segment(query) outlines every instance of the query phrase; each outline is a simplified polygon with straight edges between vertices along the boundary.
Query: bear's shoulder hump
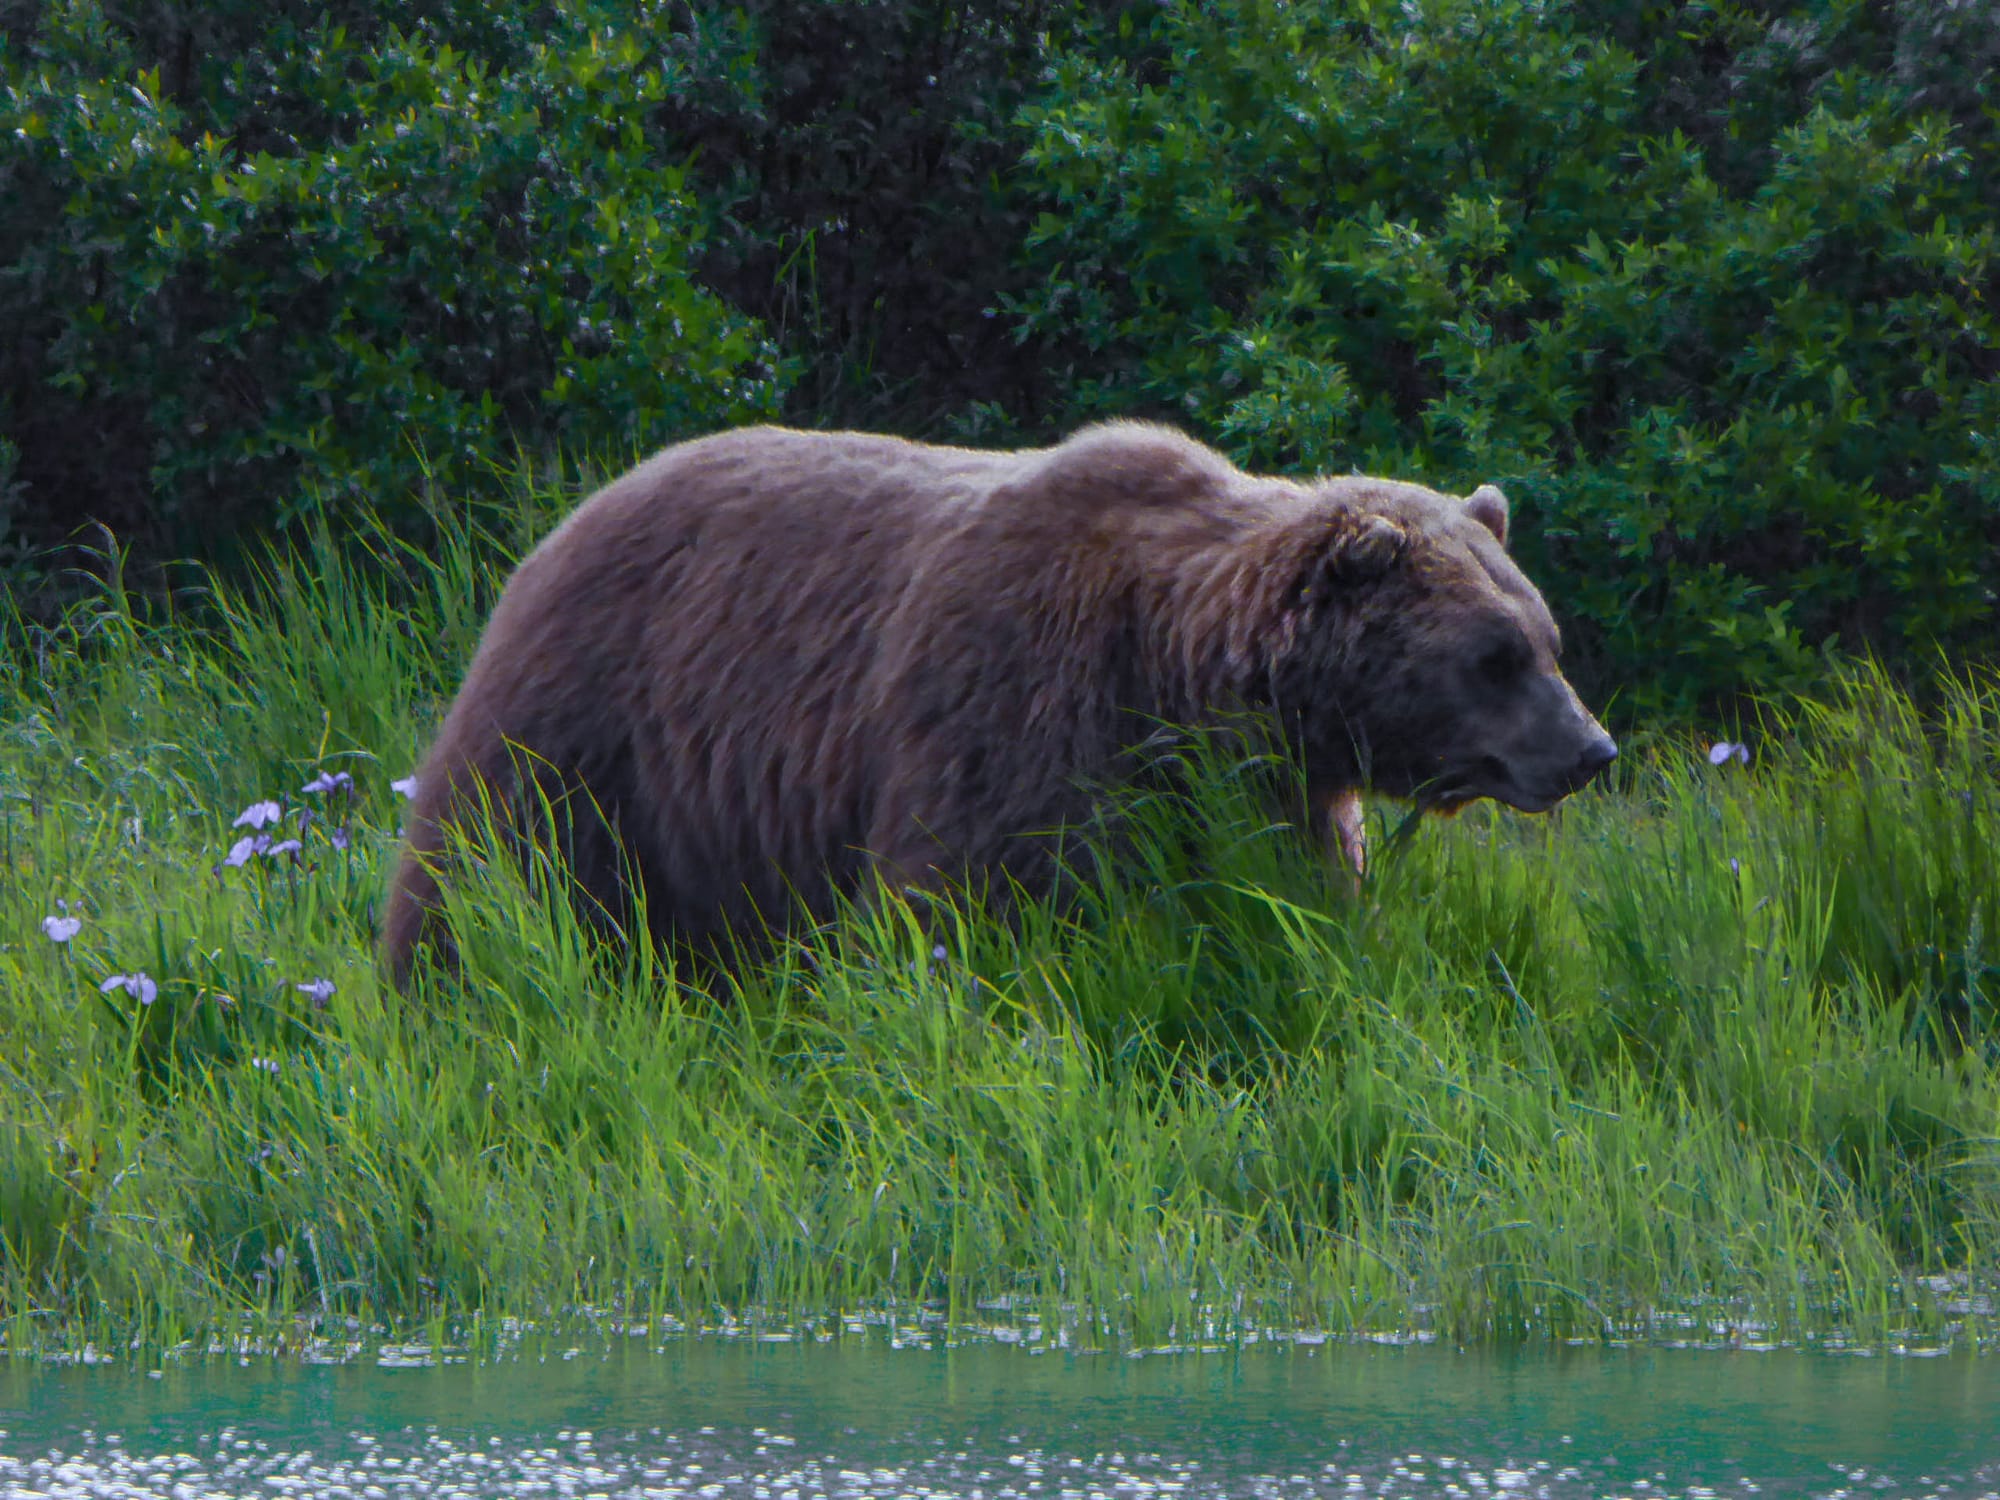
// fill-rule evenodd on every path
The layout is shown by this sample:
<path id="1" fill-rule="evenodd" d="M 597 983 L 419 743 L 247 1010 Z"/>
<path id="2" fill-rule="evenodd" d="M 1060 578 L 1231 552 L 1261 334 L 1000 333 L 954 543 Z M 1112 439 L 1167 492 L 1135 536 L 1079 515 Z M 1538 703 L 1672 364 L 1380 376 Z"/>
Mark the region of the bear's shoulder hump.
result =
<path id="1" fill-rule="evenodd" d="M 1244 478 L 1224 456 L 1168 426 L 1134 421 L 1113 421 L 1084 428 L 1057 446 L 1038 454 L 1032 477 L 1035 486 L 1074 505 L 1097 508 L 1160 507 L 1188 504 L 1232 486 Z"/>

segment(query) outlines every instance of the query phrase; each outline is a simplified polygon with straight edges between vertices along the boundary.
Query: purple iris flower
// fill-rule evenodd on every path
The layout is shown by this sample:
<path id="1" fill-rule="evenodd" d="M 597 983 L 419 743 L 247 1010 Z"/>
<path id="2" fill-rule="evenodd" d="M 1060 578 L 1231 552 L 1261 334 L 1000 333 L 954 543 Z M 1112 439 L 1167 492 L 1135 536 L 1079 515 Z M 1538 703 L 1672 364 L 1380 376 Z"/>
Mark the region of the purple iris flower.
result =
<path id="1" fill-rule="evenodd" d="M 257 856 L 271 849 L 272 841 L 269 834 L 259 833 L 241 838 L 234 843 L 221 863 L 227 867 L 240 868 Z"/>
<path id="2" fill-rule="evenodd" d="M 129 996 L 138 1000 L 141 1005 L 151 1005 L 156 1000 L 158 989 L 156 982 L 142 971 L 129 974 L 113 974 L 100 983 L 100 993 L 109 994 L 115 989 L 123 988 Z"/>
<path id="3" fill-rule="evenodd" d="M 242 811 L 232 823 L 231 827 L 245 827 L 260 829 L 276 824 L 282 816 L 282 807 L 277 801 L 267 800 L 253 803 Z"/>

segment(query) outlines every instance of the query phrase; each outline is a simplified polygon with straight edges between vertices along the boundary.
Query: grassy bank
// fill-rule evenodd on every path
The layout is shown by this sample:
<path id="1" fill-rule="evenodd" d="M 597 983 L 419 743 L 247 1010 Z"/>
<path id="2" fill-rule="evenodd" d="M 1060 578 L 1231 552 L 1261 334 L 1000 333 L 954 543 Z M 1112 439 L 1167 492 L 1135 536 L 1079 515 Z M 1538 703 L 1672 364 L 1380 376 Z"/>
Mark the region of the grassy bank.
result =
<path id="1" fill-rule="evenodd" d="M 1632 746 L 1616 784 L 1540 821 L 1480 808 L 1387 847 L 1360 903 L 1259 812 L 1228 765 L 1207 766 L 1198 805 L 1141 807 L 1138 851 L 1070 916 L 1031 910 L 1016 928 L 964 919 L 922 935 L 902 909 L 863 919 L 723 998 L 687 991 L 648 959 L 593 947 L 519 881 L 497 877 L 466 898 L 483 916 L 462 987 L 397 1003 L 372 969 L 371 924 L 407 774 L 497 585 L 496 545 L 468 534 L 355 571 L 327 546 L 209 604 L 207 629 L 136 621 L 114 586 L 53 635 L 11 623 L 0 733 L 0 1337 L 13 1349 L 232 1330 L 428 1324 L 609 1306 L 701 1324 L 758 1310 L 786 1318 L 922 1302 L 971 1320 L 996 1298 L 1095 1336 L 1155 1343 L 1261 1327 L 1574 1335 L 1963 1340 L 1987 1335 L 1999 1240 L 2000 686 L 1965 677 L 1924 720 L 1885 682 L 1862 675 L 1763 725 L 1751 761 L 1711 766 L 1693 736 Z M 264 800 L 281 804 L 272 827 L 232 826 Z M 537 524 L 528 512 L 500 528 L 505 547 Z"/>

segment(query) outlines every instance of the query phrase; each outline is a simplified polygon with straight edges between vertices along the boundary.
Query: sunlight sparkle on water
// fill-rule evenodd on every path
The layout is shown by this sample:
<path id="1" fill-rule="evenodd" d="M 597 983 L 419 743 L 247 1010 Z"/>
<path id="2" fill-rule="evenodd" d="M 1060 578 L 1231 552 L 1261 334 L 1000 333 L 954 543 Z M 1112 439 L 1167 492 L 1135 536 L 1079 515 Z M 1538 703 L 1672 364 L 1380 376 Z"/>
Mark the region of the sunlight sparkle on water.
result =
<path id="1" fill-rule="evenodd" d="M 82 1432 L 74 1450 L 20 1454 L 0 1431 L 0 1493 L 64 1500 L 68 1497 L 177 1497 L 322 1496 L 368 1500 L 407 1495 L 463 1496 L 538 1495 L 774 1500 L 902 1500 L 1118 1500 L 1122 1497 L 1443 1497 L 1625 1497 L 1646 1500 L 1783 1494 L 1841 1500 L 1884 1493 L 1878 1476 L 1833 1468 L 1816 1483 L 1669 1487 L 1662 1476 L 1615 1479 L 1602 1464 L 1547 1460 L 1477 1465 L 1452 1455 L 1409 1452 L 1367 1460 L 1350 1452 L 1311 1471 L 1253 1472 L 1230 1458 L 1217 1463 L 1142 1451 L 1076 1454 L 1030 1446 L 993 1456 L 931 1440 L 928 1452 L 891 1462 L 833 1452 L 803 1453 L 798 1439 L 760 1429 L 730 1433 L 704 1428 L 695 1433 L 563 1431 L 550 1444 L 490 1437 L 467 1442 L 413 1429 L 381 1437 L 355 1432 L 325 1449 L 292 1449 L 224 1430 L 173 1451 L 135 1452 L 115 1433 Z M 2000 1500 L 2000 1464 L 1973 1474 L 1922 1478 L 1920 1489 L 1895 1488 L 1913 1500 Z"/>

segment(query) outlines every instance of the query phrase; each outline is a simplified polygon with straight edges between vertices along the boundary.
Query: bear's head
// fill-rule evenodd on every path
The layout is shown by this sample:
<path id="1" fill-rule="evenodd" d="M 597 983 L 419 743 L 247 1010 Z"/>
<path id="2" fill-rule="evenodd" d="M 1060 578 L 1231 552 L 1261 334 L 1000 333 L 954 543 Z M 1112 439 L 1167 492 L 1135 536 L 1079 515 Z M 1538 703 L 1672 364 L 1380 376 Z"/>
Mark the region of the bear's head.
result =
<path id="1" fill-rule="evenodd" d="M 1362 786 L 1446 811 L 1486 796 L 1530 812 L 1544 811 L 1591 780 L 1617 757 L 1617 745 L 1580 701 L 1558 667 L 1560 636 L 1543 598 L 1507 554 L 1508 505 L 1500 490 L 1488 484 L 1461 501 L 1415 485 L 1357 477 L 1322 481 L 1283 524 L 1289 538 L 1274 582 L 1284 590 L 1266 664 L 1270 703 L 1295 743 L 1315 793 Z"/>

